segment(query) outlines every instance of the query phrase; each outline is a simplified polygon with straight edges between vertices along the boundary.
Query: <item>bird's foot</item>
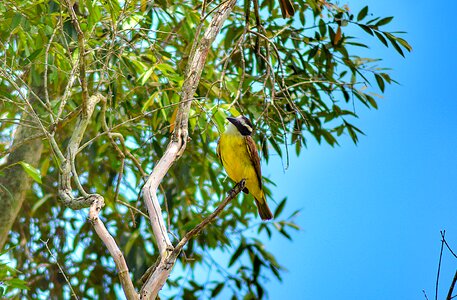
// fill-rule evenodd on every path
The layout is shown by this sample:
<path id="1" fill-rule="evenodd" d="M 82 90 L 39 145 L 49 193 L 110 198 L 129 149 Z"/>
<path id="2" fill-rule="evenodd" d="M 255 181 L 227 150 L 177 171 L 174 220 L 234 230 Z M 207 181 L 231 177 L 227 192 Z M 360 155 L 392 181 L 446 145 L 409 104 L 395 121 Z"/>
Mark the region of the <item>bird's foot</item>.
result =
<path id="1" fill-rule="evenodd" d="M 246 181 L 247 180 L 243 179 L 235 185 L 229 192 L 229 196 L 233 198 L 242 190 L 246 187 L 245 186 Z"/>

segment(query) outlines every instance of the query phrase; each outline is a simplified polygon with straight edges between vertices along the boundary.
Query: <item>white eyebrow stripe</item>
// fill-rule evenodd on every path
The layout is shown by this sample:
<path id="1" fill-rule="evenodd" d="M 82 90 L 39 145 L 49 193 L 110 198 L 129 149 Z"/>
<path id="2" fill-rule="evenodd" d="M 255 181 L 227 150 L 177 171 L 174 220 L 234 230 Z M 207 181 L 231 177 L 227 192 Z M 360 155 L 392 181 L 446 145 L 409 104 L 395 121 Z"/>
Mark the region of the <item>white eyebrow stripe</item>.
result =
<path id="1" fill-rule="evenodd" d="M 252 127 L 248 125 L 246 121 L 244 119 L 240 119 L 240 122 L 242 126 L 246 128 L 250 131 L 252 131 Z"/>

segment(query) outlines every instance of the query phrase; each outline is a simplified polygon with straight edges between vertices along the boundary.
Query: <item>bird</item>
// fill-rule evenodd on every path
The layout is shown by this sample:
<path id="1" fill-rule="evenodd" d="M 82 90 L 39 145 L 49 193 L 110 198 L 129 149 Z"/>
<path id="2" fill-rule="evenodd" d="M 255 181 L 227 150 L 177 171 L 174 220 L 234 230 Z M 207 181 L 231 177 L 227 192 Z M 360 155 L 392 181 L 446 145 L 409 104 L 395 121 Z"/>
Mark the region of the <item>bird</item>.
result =
<path id="1" fill-rule="evenodd" d="M 255 142 L 251 136 L 253 132 L 253 126 L 249 119 L 242 115 L 235 117 L 228 117 L 227 120 L 229 121 L 223 133 L 221 133 L 217 146 L 217 154 L 229 178 L 238 183 L 245 179 L 245 187 L 243 190 L 246 194 L 250 194 L 254 197 L 258 212 L 262 220 L 269 220 L 274 217 L 266 201 L 266 198 L 262 188 L 262 180 L 260 160 Z"/>
<path id="2" fill-rule="evenodd" d="M 294 15 L 295 11 L 294 7 L 291 1 L 292 0 L 279 0 L 280 7 L 281 9 L 283 19 L 292 17 Z"/>

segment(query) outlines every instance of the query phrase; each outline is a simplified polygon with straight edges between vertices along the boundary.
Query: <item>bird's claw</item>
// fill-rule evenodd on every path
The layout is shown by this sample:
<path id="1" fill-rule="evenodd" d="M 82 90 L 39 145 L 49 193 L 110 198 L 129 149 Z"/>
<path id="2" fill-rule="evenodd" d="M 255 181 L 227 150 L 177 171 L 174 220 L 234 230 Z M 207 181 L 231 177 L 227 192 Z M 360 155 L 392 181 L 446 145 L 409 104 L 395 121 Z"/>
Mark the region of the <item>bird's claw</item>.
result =
<path id="1" fill-rule="evenodd" d="M 228 193 L 231 198 L 234 198 L 239 192 L 240 191 L 244 189 L 245 185 L 246 179 L 243 179 L 235 185 Z M 239 189 L 239 190 L 237 193 L 236 190 Z"/>

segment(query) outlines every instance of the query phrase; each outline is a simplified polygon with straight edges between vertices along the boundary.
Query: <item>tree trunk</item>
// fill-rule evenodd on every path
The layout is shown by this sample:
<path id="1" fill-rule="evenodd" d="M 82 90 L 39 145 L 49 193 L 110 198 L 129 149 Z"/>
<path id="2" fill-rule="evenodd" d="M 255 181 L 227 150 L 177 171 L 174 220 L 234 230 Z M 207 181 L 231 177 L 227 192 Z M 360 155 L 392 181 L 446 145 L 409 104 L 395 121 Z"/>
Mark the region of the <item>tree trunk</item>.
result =
<path id="1" fill-rule="evenodd" d="M 27 192 L 31 189 L 32 180 L 19 164 L 9 167 L 7 166 L 23 161 L 37 168 L 40 159 L 43 147 L 42 138 L 37 138 L 26 141 L 29 137 L 41 132 L 39 129 L 32 127 L 19 125 L 15 133 L 14 138 L 13 145 L 20 145 L 10 153 L 4 168 L 0 173 L 0 250 L 4 247 L 10 230 L 26 197 Z M 32 118 L 28 114 L 21 119 L 30 124 Z"/>

